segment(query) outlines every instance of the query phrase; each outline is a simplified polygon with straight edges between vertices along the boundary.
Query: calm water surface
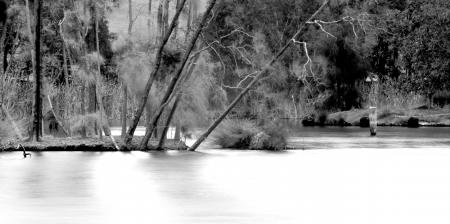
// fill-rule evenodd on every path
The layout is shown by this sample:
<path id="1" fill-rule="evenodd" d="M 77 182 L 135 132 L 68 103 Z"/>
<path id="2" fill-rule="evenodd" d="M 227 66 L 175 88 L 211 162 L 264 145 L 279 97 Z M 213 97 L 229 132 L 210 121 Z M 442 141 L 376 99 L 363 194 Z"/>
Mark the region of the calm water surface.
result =
<path id="1" fill-rule="evenodd" d="M 215 146 L 206 145 L 197 152 L 135 152 L 127 153 L 113 152 L 107 153 L 85 152 L 53 152 L 33 153 L 31 159 L 22 159 L 20 153 L 0 153 L 0 223 L 84 223 L 292 223 L 450 223 L 450 128 L 421 129 L 389 128 L 380 129 L 378 137 L 370 138 L 366 129 L 352 128 L 309 128 L 290 130 L 290 147 L 317 150 L 300 150 L 281 152 L 217 150 Z"/>

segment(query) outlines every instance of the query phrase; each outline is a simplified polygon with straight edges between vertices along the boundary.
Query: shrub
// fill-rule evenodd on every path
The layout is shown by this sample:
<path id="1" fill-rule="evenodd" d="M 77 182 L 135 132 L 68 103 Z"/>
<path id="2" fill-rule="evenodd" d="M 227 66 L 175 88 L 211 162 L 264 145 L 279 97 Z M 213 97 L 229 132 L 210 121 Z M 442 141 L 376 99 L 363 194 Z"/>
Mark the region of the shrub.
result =
<path id="1" fill-rule="evenodd" d="M 225 120 L 217 129 L 213 137 L 214 139 L 214 143 L 224 148 L 248 148 L 253 136 L 259 133 L 259 129 L 257 127 L 255 123 L 249 120 Z"/>
<path id="2" fill-rule="evenodd" d="M 306 127 L 313 126 L 315 125 L 315 120 L 314 115 L 309 115 L 310 116 L 306 116 L 304 119 L 303 117 L 302 124 L 302 125 Z"/>
<path id="3" fill-rule="evenodd" d="M 446 105 L 450 104 L 450 91 L 439 91 L 433 95 L 432 98 L 433 103 L 440 107 L 444 107 Z"/>
<path id="4" fill-rule="evenodd" d="M 327 112 L 321 111 L 323 112 L 320 112 L 318 119 L 318 123 L 320 126 L 324 126 L 328 118 L 328 116 Z"/>
<path id="5" fill-rule="evenodd" d="M 272 123 L 259 128 L 256 123 L 250 120 L 225 120 L 217 129 L 213 136 L 213 142 L 218 145 L 224 148 L 246 149 L 259 150 L 280 150 L 285 149 L 287 144 L 286 137 L 286 133 L 281 124 Z"/>
<path id="6" fill-rule="evenodd" d="M 362 117 L 360 120 L 360 127 L 369 127 L 370 125 L 370 121 L 369 117 L 365 116 L 366 117 Z"/>
<path id="7" fill-rule="evenodd" d="M 286 148 L 287 144 L 287 140 L 286 138 L 287 134 L 286 130 L 281 124 L 277 123 L 272 123 L 263 127 L 263 133 L 264 133 L 268 136 L 263 143 L 262 147 L 255 147 L 255 149 L 276 150 L 281 150 Z"/>

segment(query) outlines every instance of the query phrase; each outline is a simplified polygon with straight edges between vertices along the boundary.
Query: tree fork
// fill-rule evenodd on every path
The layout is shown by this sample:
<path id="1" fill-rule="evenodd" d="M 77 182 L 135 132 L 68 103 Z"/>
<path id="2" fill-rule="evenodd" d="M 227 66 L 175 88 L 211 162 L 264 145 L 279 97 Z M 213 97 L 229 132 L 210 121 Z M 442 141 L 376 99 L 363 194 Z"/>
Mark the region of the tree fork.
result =
<path id="1" fill-rule="evenodd" d="M 161 104 L 152 117 L 147 126 L 146 133 L 140 144 L 140 149 L 145 149 L 151 136 L 164 109 L 168 104 L 171 97 L 176 90 L 177 85 L 180 77 L 193 49 L 194 49 L 197 40 L 208 20 L 208 18 L 217 0 L 211 0 L 204 14 L 200 24 L 191 40 L 187 49 L 183 57 L 182 62 L 178 68 L 161 102 Z"/>
<path id="2" fill-rule="evenodd" d="M 150 76 L 146 84 L 144 94 L 141 99 L 139 105 L 132 122 L 131 126 L 130 126 L 125 139 L 125 144 L 129 144 L 131 141 L 138 124 L 143 112 L 149 96 L 150 90 L 156 75 L 159 70 L 161 63 L 162 52 L 170 37 L 170 36 L 174 29 L 178 19 L 180 15 L 186 0 L 181 0 L 180 7 L 176 12 L 171 22 L 169 29 L 159 47 L 155 59 L 155 67 Z"/>
<path id="3" fill-rule="evenodd" d="M 278 61 L 278 60 L 284 53 L 295 39 L 305 27 L 306 22 L 311 21 L 327 4 L 329 0 L 325 0 L 318 10 L 313 13 L 311 17 L 303 24 L 293 36 L 276 55 L 270 62 L 263 67 L 263 68 L 247 86 L 233 101 L 227 108 L 213 123 L 197 140 L 189 149 L 189 151 L 195 151 L 198 147 L 211 133 L 222 121 L 237 104 L 243 97 L 264 75 L 264 74 L 268 72 L 273 64 Z"/>
<path id="4" fill-rule="evenodd" d="M 179 92 L 177 95 L 174 103 L 169 114 L 161 136 L 158 143 L 157 149 L 161 150 L 163 148 L 165 140 L 166 140 L 166 135 L 168 131 L 171 122 L 176 111 L 178 107 L 179 101 L 181 101 L 182 93 L 183 92 Z M 184 81 L 188 81 L 191 76 L 194 70 L 196 65 L 196 61 L 198 60 L 200 54 L 197 54 L 192 60 L 190 63 L 189 69 L 184 78 Z"/>
<path id="5" fill-rule="evenodd" d="M 162 150 L 165 142 L 167 133 L 169 129 L 171 121 L 174 115 L 179 103 L 181 99 L 181 94 L 180 92 L 177 96 L 168 116 L 163 130 L 160 137 L 157 148 L 158 150 Z"/>

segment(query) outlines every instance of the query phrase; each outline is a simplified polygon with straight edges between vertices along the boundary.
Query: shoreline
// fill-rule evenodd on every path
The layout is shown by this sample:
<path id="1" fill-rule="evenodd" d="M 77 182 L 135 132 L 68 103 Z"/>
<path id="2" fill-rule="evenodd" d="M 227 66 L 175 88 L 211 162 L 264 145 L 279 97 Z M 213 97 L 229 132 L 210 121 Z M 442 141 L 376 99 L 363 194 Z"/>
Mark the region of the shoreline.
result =
<path id="1" fill-rule="evenodd" d="M 23 151 L 23 149 L 18 147 L 19 143 L 26 151 L 35 152 L 58 151 L 104 152 L 127 151 L 162 151 L 157 149 L 156 150 L 157 141 L 150 141 L 149 145 L 146 150 L 141 150 L 137 148 L 142 137 L 134 137 L 130 147 L 126 147 L 122 140 L 117 138 L 116 142 L 121 150 L 116 149 L 113 143 L 110 139 L 105 137 L 103 140 L 96 138 L 61 138 L 45 137 L 39 142 L 35 142 L 19 140 L 10 140 L 9 142 L 0 144 L 0 152 L 6 152 Z M 164 150 L 187 150 L 187 146 L 181 141 L 175 141 L 168 139 L 164 147 Z"/>

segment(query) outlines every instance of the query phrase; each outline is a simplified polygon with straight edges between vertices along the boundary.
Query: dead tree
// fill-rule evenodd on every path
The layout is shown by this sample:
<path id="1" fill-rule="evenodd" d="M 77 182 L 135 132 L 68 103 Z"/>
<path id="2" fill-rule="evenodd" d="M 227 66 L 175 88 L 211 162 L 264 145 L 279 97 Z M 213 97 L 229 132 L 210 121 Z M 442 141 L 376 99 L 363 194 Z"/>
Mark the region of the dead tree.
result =
<path id="1" fill-rule="evenodd" d="M 159 45 L 154 64 L 155 64 L 154 68 L 146 84 L 143 96 L 142 96 L 138 107 L 132 122 L 131 126 L 130 126 L 125 140 L 126 144 L 130 143 L 132 139 L 137 126 L 142 115 L 149 96 L 150 90 L 156 75 L 160 69 L 162 54 L 163 49 L 168 41 L 181 13 L 183 7 L 186 1 L 187 0 L 181 0 L 180 7 L 176 12 L 169 27 L 168 31 Z"/>
<path id="2" fill-rule="evenodd" d="M 303 30 L 306 26 L 307 22 L 309 22 L 328 4 L 328 0 L 325 0 L 316 12 L 303 24 L 293 36 L 275 56 L 270 62 L 263 67 L 261 71 L 259 71 L 250 83 L 246 87 L 233 101 L 226 109 L 213 123 L 197 140 L 189 149 L 191 151 L 195 151 L 198 147 L 211 133 L 223 120 L 232 110 L 243 97 L 244 95 L 248 93 L 253 86 L 262 78 L 267 74 L 275 62 L 277 62 L 279 59 L 290 46 L 291 44 L 295 43 L 296 38 Z"/>
<path id="3" fill-rule="evenodd" d="M 176 88 L 179 84 L 178 80 L 180 79 L 182 73 L 185 66 L 186 65 L 191 53 L 195 46 L 197 40 L 205 25 L 207 24 L 208 18 L 217 0 L 211 0 L 204 14 L 200 24 L 191 40 L 187 49 L 183 57 L 182 61 L 177 70 L 169 85 L 169 86 L 162 99 L 161 104 L 158 108 L 155 113 L 151 118 L 147 125 L 146 133 L 140 144 L 140 149 L 145 149 L 152 134 L 163 111 L 168 104 L 171 98 L 177 90 Z"/>

